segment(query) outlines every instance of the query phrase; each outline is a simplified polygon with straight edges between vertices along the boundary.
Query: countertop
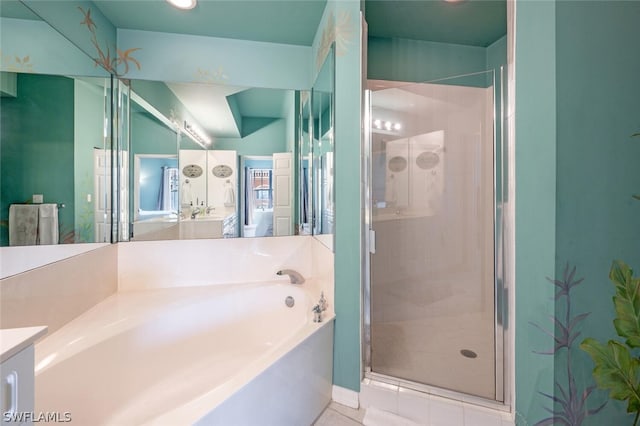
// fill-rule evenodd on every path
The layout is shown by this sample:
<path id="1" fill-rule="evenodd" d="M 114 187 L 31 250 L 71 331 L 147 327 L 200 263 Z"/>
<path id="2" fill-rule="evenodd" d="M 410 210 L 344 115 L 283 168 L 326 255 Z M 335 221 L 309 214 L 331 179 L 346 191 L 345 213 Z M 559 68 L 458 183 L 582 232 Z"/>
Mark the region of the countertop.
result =
<path id="1" fill-rule="evenodd" d="M 39 338 L 47 333 L 47 326 L 38 326 L 34 327 L 29 327 L 5 329 L 0 329 L 0 362 L 3 362 L 35 342 Z"/>

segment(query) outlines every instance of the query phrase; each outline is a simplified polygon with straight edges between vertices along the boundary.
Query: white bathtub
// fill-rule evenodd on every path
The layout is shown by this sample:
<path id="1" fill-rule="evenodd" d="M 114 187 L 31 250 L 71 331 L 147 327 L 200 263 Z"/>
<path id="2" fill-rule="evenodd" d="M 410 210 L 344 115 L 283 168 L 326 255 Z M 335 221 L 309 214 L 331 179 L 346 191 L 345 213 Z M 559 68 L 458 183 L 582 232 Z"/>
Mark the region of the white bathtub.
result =
<path id="1" fill-rule="evenodd" d="M 217 285 L 117 293 L 66 325 L 36 345 L 36 412 L 70 412 L 72 424 L 87 425 L 109 424 L 118 425 L 163 424 L 302 425 L 311 424 L 330 400 L 332 362 L 333 314 L 326 311 L 323 323 L 313 323 L 311 308 L 319 297 L 312 282 L 297 286 L 280 283 Z M 284 304 L 286 296 L 294 296 L 295 304 L 291 309 Z"/>

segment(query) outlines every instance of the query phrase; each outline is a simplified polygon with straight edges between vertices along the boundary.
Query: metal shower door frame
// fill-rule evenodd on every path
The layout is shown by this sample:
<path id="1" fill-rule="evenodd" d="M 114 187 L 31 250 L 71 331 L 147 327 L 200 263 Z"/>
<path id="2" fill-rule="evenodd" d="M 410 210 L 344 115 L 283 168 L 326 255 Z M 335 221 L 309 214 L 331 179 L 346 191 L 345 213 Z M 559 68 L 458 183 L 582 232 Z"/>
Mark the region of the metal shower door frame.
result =
<path id="1" fill-rule="evenodd" d="M 508 402 L 506 396 L 506 373 L 507 363 L 505 358 L 507 353 L 506 330 L 508 326 L 507 313 L 508 288 L 505 279 L 507 269 L 505 259 L 505 229 L 507 225 L 502 207 L 508 194 L 507 188 L 506 145 L 507 138 L 505 125 L 506 80 L 504 76 L 505 66 L 493 72 L 494 115 L 493 122 L 493 216 L 494 238 L 494 306 L 495 396 L 493 400 L 475 396 L 470 399 L 468 394 L 439 388 L 374 372 L 371 365 L 371 257 L 375 252 L 375 235 L 372 224 L 372 184 L 373 180 L 372 159 L 371 97 L 373 92 L 369 89 L 365 89 L 362 115 L 363 119 L 363 190 L 364 226 L 362 310 L 362 357 L 364 377 L 383 382 L 391 383 L 415 390 L 473 402 L 480 405 L 503 408 Z M 500 110 L 495 109 L 497 99 L 500 99 Z M 498 140 L 498 126 L 500 130 L 500 140 Z"/>

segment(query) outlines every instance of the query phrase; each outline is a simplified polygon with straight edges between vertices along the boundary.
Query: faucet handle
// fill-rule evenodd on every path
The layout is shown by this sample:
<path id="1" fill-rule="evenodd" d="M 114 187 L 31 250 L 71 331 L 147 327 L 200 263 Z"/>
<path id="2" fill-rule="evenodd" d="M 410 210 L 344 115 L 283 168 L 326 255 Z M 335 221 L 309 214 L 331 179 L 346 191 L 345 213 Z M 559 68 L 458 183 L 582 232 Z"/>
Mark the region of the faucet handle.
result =
<path id="1" fill-rule="evenodd" d="M 322 322 L 322 311 L 321 307 L 317 304 L 312 308 L 312 312 L 314 313 L 314 317 L 313 322 L 319 323 L 317 322 Z"/>
<path id="2" fill-rule="evenodd" d="M 321 296 L 318 305 L 321 310 L 321 311 L 325 311 L 327 309 L 328 305 L 328 303 L 324 295 L 324 292 L 321 292 Z"/>

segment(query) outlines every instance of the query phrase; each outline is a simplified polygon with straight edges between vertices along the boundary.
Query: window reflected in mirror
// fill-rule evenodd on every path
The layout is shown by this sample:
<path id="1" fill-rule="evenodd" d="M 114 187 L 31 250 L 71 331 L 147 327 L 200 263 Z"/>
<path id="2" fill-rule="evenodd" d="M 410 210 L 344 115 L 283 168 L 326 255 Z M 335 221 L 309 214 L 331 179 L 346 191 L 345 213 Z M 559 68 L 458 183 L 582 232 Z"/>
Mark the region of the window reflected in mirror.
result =
<path id="1" fill-rule="evenodd" d="M 133 80 L 128 83 L 130 102 L 129 122 L 122 120 L 121 127 L 129 127 L 130 191 L 128 214 L 131 218 L 128 240 L 149 240 L 294 235 L 294 175 L 293 160 L 298 94 L 293 90 L 235 87 L 227 85 L 183 83 Z"/>

